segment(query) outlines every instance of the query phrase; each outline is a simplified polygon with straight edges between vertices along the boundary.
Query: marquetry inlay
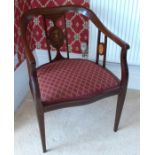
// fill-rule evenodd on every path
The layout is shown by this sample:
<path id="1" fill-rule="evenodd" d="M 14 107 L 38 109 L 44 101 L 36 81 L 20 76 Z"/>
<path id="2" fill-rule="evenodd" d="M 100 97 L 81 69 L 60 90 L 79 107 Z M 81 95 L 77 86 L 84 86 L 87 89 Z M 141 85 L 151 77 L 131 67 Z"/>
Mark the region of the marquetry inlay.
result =
<path id="1" fill-rule="evenodd" d="M 60 28 L 56 26 L 52 27 L 49 33 L 48 40 L 51 45 L 55 48 L 58 49 L 63 45 L 64 41 L 64 34 Z"/>
<path id="2" fill-rule="evenodd" d="M 104 55 L 105 51 L 105 44 L 103 43 L 99 43 L 98 47 L 98 51 L 100 55 Z"/>

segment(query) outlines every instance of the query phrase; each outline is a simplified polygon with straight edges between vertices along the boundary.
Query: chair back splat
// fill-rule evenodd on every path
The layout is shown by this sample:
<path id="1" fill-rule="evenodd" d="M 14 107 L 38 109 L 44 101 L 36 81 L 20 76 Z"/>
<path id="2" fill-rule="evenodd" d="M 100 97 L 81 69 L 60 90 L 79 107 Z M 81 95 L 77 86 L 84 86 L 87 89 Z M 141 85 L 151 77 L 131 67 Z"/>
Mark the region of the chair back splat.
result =
<path id="1" fill-rule="evenodd" d="M 33 96 L 36 108 L 37 115 L 40 132 L 41 140 L 42 144 L 43 152 L 46 152 L 45 127 L 44 114 L 48 111 L 54 110 L 71 106 L 76 106 L 88 104 L 103 98 L 114 95 L 118 95 L 114 126 L 114 131 L 117 131 L 125 99 L 127 89 L 128 79 L 127 49 L 129 49 L 129 45 L 111 32 L 104 25 L 94 13 L 90 9 L 80 6 L 74 5 L 76 6 L 70 5 L 72 6 L 63 6 L 52 8 L 37 8 L 29 10 L 22 15 L 21 22 L 21 33 L 23 38 L 23 42 L 25 46 L 27 64 L 28 68 L 30 89 Z M 96 60 L 95 62 L 85 59 L 70 59 L 69 54 L 68 39 L 66 23 L 66 14 L 72 12 L 83 15 L 95 25 L 98 30 L 96 53 Z M 30 20 L 31 20 L 36 16 L 41 16 L 43 20 L 43 26 L 45 30 L 45 34 L 49 59 L 49 63 L 36 67 L 36 63 L 35 58 L 32 53 L 26 34 Z M 107 46 L 107 40 L 110 39 L 114 42 L 121 47 L 120 61 L 121 73 L 121 79 L 117 78 L 113 73 L 106 68 L 106 60 Z M 60 50 L 66 43 L 67 58 L 65 58 L 61 55 Z M 59 18 L 64 19 L 64 29 L 57 25 Z M 55 58 L 51 55 L 51 47 L 56 48 L 57 54 Z M 101 55 L 103 58 L 103 63 L 101 66 L 99 63 L 99 58 Z M 53 23 L 52 27 L 48 28 L 47 23 L 49 20 Z M 101 35 L 104 35 L 104 40 L 105 41 L 101 42 Z"/>

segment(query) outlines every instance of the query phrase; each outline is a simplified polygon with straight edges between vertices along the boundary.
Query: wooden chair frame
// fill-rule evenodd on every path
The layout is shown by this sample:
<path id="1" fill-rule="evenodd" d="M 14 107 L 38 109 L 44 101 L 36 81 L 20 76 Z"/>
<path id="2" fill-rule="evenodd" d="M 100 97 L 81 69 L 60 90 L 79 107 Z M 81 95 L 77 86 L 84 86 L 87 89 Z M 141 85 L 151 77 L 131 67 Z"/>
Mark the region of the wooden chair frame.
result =
<path id="1" fill-rule="evenodd" d="M 40 132 L 43 151 L 44 152 L 46 152 L 45 129 L 44 117 L 44 113 L 49 111 L 54 110 L 61 108 L 72 106 L 84 105 L 98 100 L 102 98 L 114 95 L 118 95 L 118 98 L 116 110 L 114 127 L 114 131 L 117 131 L 125 98 L 127 89 L 128 77 L 128 67 L 126 58 L 127 56 L 127 49 L 129 49 L 129 45 L 111 32 L 105 27 L 94 13 L 89 9 L 81 6 L 73 5 L 71 6 L 63 6 L 52 8 L 36 8 L 28 11 L 24 13 L 21 19 L 21 29 L 23 40 L 25 46 L 26 52 L 26 57 L 29 75 L 29 83 L 30 87 L 35 103 L 36 110 L 39 126 Z M 44 106 L 41 101 L 40 94 L 37 77 L 36 68 L 36 62 L 31 50 L 28 44 L 28 42 L 26 38 L 26 34 L 27 26 L 29 22 L 33 17 L 34 16 L 41 15 L 44 17 L 44 21 L 47 18 L 52 20 L 55 21 L 61 16 L 65 17 L 65 13 L 73 11 L 81 14 L 85 16 L 94 23 L 94 24 L 98 29 L 97 47 L 96 56 L 96 64 L 100 63 L 99 62 L 99 57 L 98 46 L 100 43 L 100 39 L 101 33 L 103 33 L 105 37 L 104 46 L 105 51 L 104 55 L 103 64 L 103 68 L 106 69 L 106 56 L 107 38 L 109 38 L 121 47 L 120 61 L 121 63 L 121 75 L 120 84 L 117 88 L 106 91 L 101 94 L 91 98 L 83 100 L 79 100 L 67 102 L 63 102 L 59 104 L 52 104 L 48 106 Z M 57 56 L 55 60 L 54 61 L 61 59 L 62 57 L 59 51 L 59 47 L 55 49 L 57 49 Z M 49 60 L 50 64 L 52 61 L 50 53 L 50 48 L 47 39 L 48 50 Z M 47 27 L 45 23 L 45 27 L 46 37 L 47 35 Z M 68 48 L 67 49 L 67 57 L 69 60 L 69 55 Z M 66 41 L 68 44 L 67 40 Z"/>

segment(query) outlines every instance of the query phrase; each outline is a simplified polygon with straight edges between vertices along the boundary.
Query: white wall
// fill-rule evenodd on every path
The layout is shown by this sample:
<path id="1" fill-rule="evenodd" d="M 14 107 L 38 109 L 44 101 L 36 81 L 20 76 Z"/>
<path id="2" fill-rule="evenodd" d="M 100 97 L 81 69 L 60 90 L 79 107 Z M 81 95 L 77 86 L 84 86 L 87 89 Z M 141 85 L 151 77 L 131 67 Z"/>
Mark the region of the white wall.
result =
<path id="1" fill-rule="evenodd" d="M 20 105 L 26 96 L 29 90 L 29 86 L 28 82 L 29 84 L 28 73 L 26 63 L 26 61 L 24 61 L 16 70 L 14 73 L 14 110 L 16 110 Z"/>

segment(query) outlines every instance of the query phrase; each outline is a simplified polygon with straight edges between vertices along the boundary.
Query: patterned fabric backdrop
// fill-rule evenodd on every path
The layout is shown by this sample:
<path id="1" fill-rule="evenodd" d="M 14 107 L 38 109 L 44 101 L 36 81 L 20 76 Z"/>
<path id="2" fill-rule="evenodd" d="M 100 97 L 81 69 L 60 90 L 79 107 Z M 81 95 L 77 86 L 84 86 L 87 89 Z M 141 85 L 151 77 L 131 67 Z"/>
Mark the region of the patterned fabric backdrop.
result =
<path id="1" fill-rule="evenodd" d="M 89 0 L 15 0 L 15 11 L 14 36 L 14 46 L 15 52 L 14 52 L 17 57 L 17 63 L 15 67 L 16 69 L 24 59 L 24 50 L 22 42 L 21 34 L 19 24 L 20 26 L 20 19 L 23 12 L 27 10 L 32 8 L 43 7 L 51 7 L 65 5 L 73 5 L 75 4 L 84 6 L 89 7 Z M 84 16 L 74 13 L 68 13 L 66 16 L 66 24 L 68 37 L 69 49 L 70 52 L 79 53 L 81 53 L 80 46 L 81 42 L 85 42 L 88 43 L 88 20 Z M 32 51 L 34 48 L 43 49 L 47 49 L 47 45 L 45 39 L 45 33 L 43 25 L 43 21 L 41 16 L 37 16 L 39 17 L 34 17 L 32 21 L 29 25 L 29 29 L 31 28 L 35 30 L 35 33 L 31 33 L 29 36 L 29 39 L 31 46 Z M 65 24 L 64 19 L 60 19 L 57 23 L 57 25 L 63 29 L 64 29 Z M 47 25 L 49 30 L 53 24 L 52 22 L 47 20 Z M 65 43 L 64 45 L 61 49 L 62 51 L 66 51 L 66 48 Z"/>

